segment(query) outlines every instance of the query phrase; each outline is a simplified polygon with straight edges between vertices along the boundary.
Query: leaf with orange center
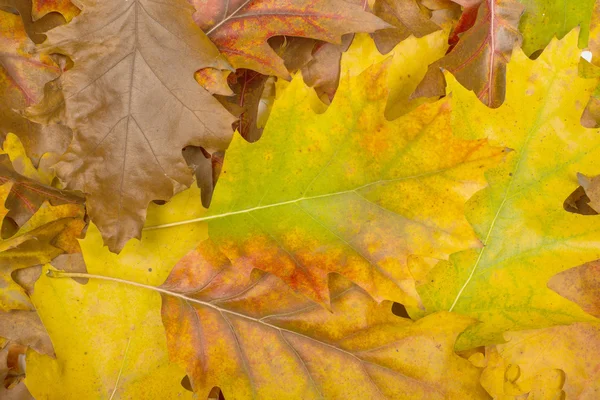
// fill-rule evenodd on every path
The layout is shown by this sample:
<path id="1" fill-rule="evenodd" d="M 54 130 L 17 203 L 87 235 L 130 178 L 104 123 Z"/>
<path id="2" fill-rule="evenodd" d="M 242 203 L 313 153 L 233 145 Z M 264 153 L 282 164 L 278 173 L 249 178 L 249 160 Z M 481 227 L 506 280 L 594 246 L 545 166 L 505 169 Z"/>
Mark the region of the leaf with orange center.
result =
<path id="1" fill-rule="evenodd" d="M 28 155 L 36 165 L 45 152 L 63 153 L 66 149 L 71 135 L 69 128 L 55 124 L 47 125 L 38 124 L 23 117 L 20 112 L 43 99 L 46 83 L 54 80 L 60 76 L 60 68 L 47 56 L 33 53 L 34 44 L 27 36 L 21 18 L 16 15 L 0 10 L 0 60 L 0 95 L 3 99 L 0 103 L 0 140 L 3 141 L 5 136 L 11 132 L 17 135 L 22 141 Z"/>
<path id="2" fill-rule="evenodd" d="M 197 11 L 194 15 L 195 21 L 215 44 L 233 67 L 250 69 L 265 75 L 274 75 L 284 78 L 290 78 L 283 61 L 267 43 L 268 39 L 275 36 L 289 36 L 306 37 L 340 44 L 342 34 L 357 32 L 370 32 L 387 27 L 386 23 L 366 11 L 361 6 L 345 0 L 282 0 L 278 1 L 256 0 L 191 0 Z"/>
<path id="3" fill-rule="evenodd" d="M 425 77 L 414 93 L 412 97 L 433 97 L 445 95 L 446 84 L 442 69 L 450 71 L 462 85 L 476 93 L 479 99 L 485 104 L 490 107 L 496 108 L 504 102 L 506 87 L 506 65 L 510 58 L 514 45 L 520 41 L 520 35 L 517 29 L 518 23 L 524 7 L 514 0 L 486 0 L 480 5 L 476 20 L 473 26 L 461 35 L 460 39 L 454 48 L 443 58 L 431 65 Z"/>
<path id="4" fill-rule="evenodd" d="M 464 215 L 464 202 L 486 183 L 482 174 L 487 168 L 500 162 L 504 155 L 504 149 L 489 146 L 486 140 L 471 141 L 454 138 L 450 130 L 450 110 L 448 100 L 427 104 L 390 123 L 384 116 L 387 99 L 387 63 L 371 66 L 360 75 L 344 76 L 335 99 L 324 114 L 316 114 L 311 107 L 312 90 L 304 85 L 298 75 L 276 100 L 262 138 L 251 144 L 237 136 L 231 144 L 209 209 L 204 217 L 179 221 L 179 225 L 208 221 L 209 235 L 217 247 L 239 268 L 258 268 L 273 273 L 314 300 L 327 304 L 329 300 L 328 275 L 335 272 L 343 275 L 363 288 L 378 300 L 389 299 L 403 303 L 418 304 L 413 279 L 405 264 L 409 254 L 445 258 L 454 250 L 481 246 Z M 175 225 L 170 223 L 146 228 L 150 230 Z"/>
<path id="5" fill-rule="evenodd" d="M 248 275 L 231 264 L 211 246 L 205 243 L 184 257 L 175 267 L 160 289 L 162 293 L 162 317 L 166 332 L 170 358 L 185 368 L 195 392 L 203 398 L 216 386 L 221 389 L 226 399 L 277 398 L 302 399 L 487 399 L 478 381 L 480 370 L 453 353 L 453 344 L 458 334 L 474 321 L 456 314 L 438 313 L 416 322 L 393 315 L 390 302 L 377 303 L 361 289 L 338 276 L 332 279 L 332 313 L 296 293 L 275 276 L 257 271 Z"/>

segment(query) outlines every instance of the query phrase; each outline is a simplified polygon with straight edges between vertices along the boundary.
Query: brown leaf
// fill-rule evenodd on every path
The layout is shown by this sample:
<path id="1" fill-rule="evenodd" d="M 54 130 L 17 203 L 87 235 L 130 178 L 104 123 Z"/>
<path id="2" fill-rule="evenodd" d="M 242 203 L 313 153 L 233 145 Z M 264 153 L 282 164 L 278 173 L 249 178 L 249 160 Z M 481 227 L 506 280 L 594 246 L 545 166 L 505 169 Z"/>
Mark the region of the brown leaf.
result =
<path id="1" fill-rule="evenodd" d="M 289 73 L 283 61 L 267 43 L 268 39 L 275 36 L 292 36 L 307 37 L 334 43 L 340 43 L 342 34 L 357 32 L 369 32 L 388 27 L 386 23 L 366 12 L 359 6 L 343 0 L 284 0 L 276 2 L 263 0 L 191 0 L 198 11 L 194 15 L 195 21 L 215 44 L 231 64 L 237 69 L 243 68 L 253 70 L 265 75 L 273 75 L 288 79 Z"/>
<path id="2" fill-rule="evenodd" d="M 183 149 L 183 155 L 187 163 L 194 171 L 196 182 L 201 191 L 201 200 L 204 207 L 208 208 L 210 204 L 215 186 L 219 176 L 223 162 L 224 152 L 217 152 L 210 154 L 200 147 L 192 146 L 188 146 Z"/>
<path id="3" fill-rule="evenodd" d="M 13 342 L 8 342 L 1 347 L 0 352 L 0 380 L 2 380 L 0 387 L 0 398 L 3 400 L 34 400 L 24 383 L 23 379 L 25 374 L 23 366 L 23 362 L 25 355 L 26 347 Z"/>
<path id="4" fill-rule="evenodd" d="M 376 0 L 374 6 L 374 14 L 390 24 L 394 26 L 394 28 L 380 30 L 372 34 L 374 40 L 379 51 L 383 54 L 387 54 L 399 43 L 410 36 L 421 37 L 440 29 L 437 25 L 430 20 L 431 17 L 427 9 L 420 7 L 416 0 Z"/>
<path id="5" fill-rule="evenodd" d="M 49 201 L 51 205 L 72 204 L 83 204 L 84 199 L 76 194 L 65 190 L 60 190 L 43 184 L 32 179 L 27 178 L 17 173 L 14 169 L 8 156 L 3 153 L 0 157 L 0 184 L 12 183 L 11 190 L 5 202 L 5 206 L 9 211 L 7 216 L 15 222 L 19 227 L 25 224 L 35 213 L 45 201 Z"/>
<path id="6" fill-rule="evenodd" d="M 589 204 L 596 212 L 600 212 L 600 175 L 591 177 L 578 173 L 578 181 L 581 186 L 590 200 Z"/>
<path id="7" fill-rule="evenodd" d="M 126 242 L 133 237 L 139 238 L 149 203 L 154 200 L 167 200 L 194 180 L 182 154 L 182 149 L 188 145 L 201 146 L 211 153 L 226 148 L 231 138 L 232 117 L 215 99 L 194 80 L 194 73 L 201 68 L 208 67 L 221 70 L 230 68 L 216 48 L 194 23 L 192 18 L 193 8 L 184 0 L 176 0 L 164 3 L 148 0 L 104 1 L 84 0 L 82 13 L 70 23 L 49 32 L 45 52 L 67 54 L 75 64 L 61 76 L 66 104 L 67 124 L 74 130 L 74 138 L 66 153 L 56 167 L 57 175 L 67 183 L 67 188 L 78 189 L 86 193 L 89 215 L 102 232 L 105 242 L 112 251 L 120 251 Z"/>
<path id="8" fill-rule="evenodd" d="M 21 345 L 29 347 L 40 353 L 54 357 L 54 350 L 49 336 L 43 324 L 35 310 L 14 310 L 6 312 L 0 311 L 0 337 L 6 338 Z"/>
<path id="9" fill-rule="evenodd" d="M 28 120 L 22 116 L 27 108 L 43 100 L 45 93 L 55 93 L 52 84 L 60 76 L 61 70 L 51 58 L 44 55 L 34 54 L 34 44 L 27 36 L 21 18 L 16 15 L 0 10 L 0 46 L 3 50 L 0 54 L 0 94 L 2 98 L 0 105 L 0 140 L 4 138 L 9 132 L 15 133 L 22 141 L 27 153 L 36 166 L 42 155 L 47 152 L 52 152 L 62 154 L 66 149 L 72 134 L 67 127 L 56 124 L 47 117 L 45 122 L 52 124 L 45 126 Z M 60 114 L 60 110 L 52 110 L 56 114 Z M 43 113 L 40 112 L 38 117 L 42 119 Z"/>
<path id="10" fill-rule="evenodd" d="M 583 310 L 596 317 L 600 318 L 600 261 L 593 261 L 574 268 L 569 269 L 554 276 L 548 281 L 548 287 L 564 297 L 578 304 Z"/>
<path id="11" fill-rule="evenodd" d="M 504 101 L 506 86 L 506 65 L 510 58 L 514 45 L 520 41 L 520 35 L 517 29 L 518 23 L 524 7 L 514 0 L 486 0 L 479 7 L 476 21 L 473 26 L 461 35 L 459 41 L 449 54 L 430 66 L 426 75 L 411 97 L 433 97 L 445 95 L 445 79 L 441 69 L 449 70 L 461 84 L 470 90 L 474 91 L 481 101 L 488 106 L 495 108 L 500 106 Z"/>

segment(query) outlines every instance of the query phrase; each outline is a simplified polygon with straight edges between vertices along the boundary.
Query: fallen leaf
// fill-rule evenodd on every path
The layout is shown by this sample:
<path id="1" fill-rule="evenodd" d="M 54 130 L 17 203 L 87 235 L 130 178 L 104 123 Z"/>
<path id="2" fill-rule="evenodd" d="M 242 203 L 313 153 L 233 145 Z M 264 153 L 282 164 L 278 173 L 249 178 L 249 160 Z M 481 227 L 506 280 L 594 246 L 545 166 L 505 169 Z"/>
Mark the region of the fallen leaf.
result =
<path id="1" fill-rule="evenodd" d="M 580 30 L 579 44 L 582 49 L 587 45 L 590 28 L 590 22 L 595 0 L 582 0 L 574 1 L 552 0 L 518 0 L 525 8 L 525 12 L 519 26 L 519 29 L 523 36 L 522 49 L 529 56 L 534 55 L 541 50 L 545 49 L 546 47 L 554 37 L 561 39 L 573 29 L 579 26 Z"/>
<path id="2" fill-rule="evenodd" d="M 194 23 L 192 18 L 193 8 L 184 0 L 174 0 L 167 4 L 148 0 L 121 1 L 115 0 L 101 2 L 86 0 L 81 2 L 83 10 L 72 22 L 49 32 L 45 52 L 67 54 L 75 64 L 60 77 L 65 97 L 67 123 L 74 131 L 74 138 L 66 153 L 56 167 L 57 175 L 72 189 L 78 189 L 86 193 L 88 214 L 103 233 L 106 245 L 113 251 L 120 251 L 129 239 L 140 236 L 148 204 L 153 200 L 168 200 L 177 192 L 192 183 L 192 175 L 180 151 L 188 145 L 201 146 L 211 153 L 226 148 L 230 139 L 232 118 L 222 106 L 194 80 L 194 72 L 204 67 L 229 69 L 216 48 Z"/>
<path id="3" fill-rule="evenodd" d="M 454 139 L 449 128 L 450 108 L 447 100 L 425 105 L 391 123 L 383 117 L 388 92 L 386 87 L 388 66 L 384 63 L 373 66 L 358 76 L 343 77 L 337 96 L 324 114 L 315 114 L 308 99 L 314 95 L 298 75 L 276 101 L 262 139 L 255 143 L 249 143 L 237 136 L 230 146 L 210 208 L 204 216 L 192 219 L 186 223 L 207 222 L 210 236 L 216 245 L 237 266 L 259 268 L 273 273 L 317 302 L 329 303 L 328 274 L 335 272 L 344 275 L 374 296 L 378 300 L 389 299 L 402 303 L 416 303 L 412 277 L 406 267 L 406 256 L 414 253 L 443 258 L 454 251 L 479 245 L 467 221 L 461 218 L 465 201 L 484 184 L 483 171 L 499 162 L 504 155 L 504 149 L 489 146 L 485 140 L 467 141 Z"/>
<path id="4" fill-rule="evenodd" d="M 82 205 L 84 199 L 76 194 L 65 190 L 60 190 L 50 186 L 53 176 L 36 169 L 24 153 L 22 145 L 14 135 L 9 134 L 4 144 L 3 150 L 9 154 L 0 154 L 0 184 L 12 183 L 11 188 L 4 202 L 4 206 L 10 211 L 5 215 L 19 227 L 23 226 L 38 210 L 46 201 L 55 206 L 65 204 Z M 19 168 L 19 174 L 14 168 Z"/>
<path id="5" fill-rule="evenodd" d="M 373 13 L 394 27 L 393 28 L 383 29 L 373 33 L 372 35 L 378 48 L 381 53 L 386 54 L 390 52 L 396 45 L 410 36 L 422 37 L 440 29 L 440 27 L 430 20 L 429 10 L 420 7 L 416 0 L 376 0 L 374 6 Z"/>
<path id="6" fill-rule="evenodd" d="M 0 92 L 2 99 L 0 106 L 0 140 L 4 140 L 7 134 L 11 132 L 17 135 L 22 141 L 28 156 L 32 158 L 35 166 L 46 152 L 61 153 L 65 151 L 71 136 L 70 130 L 66 127 L 55 124 L 45 126 L 26 119 L 22 114 L 26 108 L 38 102 L 42 101 L 46 84 L 58 78 L 61 73 L 60 69 L 50 57 L 44 55 L 34 54 L 34 44 L 27 36 L 22 22 L 19 16 L 0 10 L 0 46 L 3 50 L 0 56 Z"/>
<path id="7" fill-rule="evenodd" d="M 10 341 L 4 342 L 0 337 L 0 380 L 2 383 L 0 386 L 0 397 L 4 400 L 34 400 L 24 383 L 23 379 L 25 374 L 21 364 L 25 355 L 26 347 Z"/>
<path id="8" fill-rule="evenodd" d="M 600 319 L 600 262 L 593 261 L 567 270 L 559 273 L 551 278 L 548 282 L 548 287 L 564 297 L 578 304 L 586 312 Z"/>
<path id="9" fill-rule="evenodd" d="M 412 97 L 436 97 L 445 95 L 446 84 L 442 69 L 451 72 L 462 85 L 475 93 L 483 103 L 492 108 L 498 107 L 504 102 L 506 87 L 506 65 L 510 59 L 513 48 L 519 41 L 520 37 L 517 27 L 523 8 L 516 0 L 487 0 L 479 6 L 476 20 L 473 26 L 462 34 L 459 41 L 446 56 L 432 64 L 424 78 L 415 91 Z"/>
<path id="10" fill-rule="evenodd" d="M 0 311 L 0 337 L 6 338 L 23 346 L 30 347 L 39 353 L 54 356 L 54 352 L 52 343 L 36 311 L 34 310 L 13 310 L 8 312 Z"/>
<path id="11" fill-rule="evenodd" d="M 71 21 L 73 18 L 79 14 L 81 10 L 74 5 L 70 0 L 32 0 L 32 19 L 35 21 L 52 12 L 57 12 L 61 14 L 67 21 Z"/>
<path id="12" fill-rule="evenodd" d="M 232 265 L 224 256 L 215 253 L 213 246 L 202 244 L 178 263 L 160 289 L 162 293 L 162 316 L 171 358 L 185 367 L 195 392 L 206 397 L 213 387 L 220 387 L 226 399 L 266 398 L 389 399 L 468 399 L 486 398 L 477 380 L 480 371 L 452 351 L 456 336 L 473 321 L 454 314 L 439 313 L 415 322 L 395 316 L 391 311 L 391 302 L 377 303 L 359 288 L 337 277 L 332 280 L 332 313 L 297 294 L 275 276 L 257 271 L 249 276 Z"/>
<path id="13" fill-rule="evenodd" d="M 250 69 L 265 75 L 273 75 L 283 78 L 290 78 L 289 73 L 283 61 L 267 43 L 268 39 L 275 36 L 292 36 L 307 37 L 333 43 L 340 43 L 342 34 L 357 32 L 369 32 L 388 27 L 388 25 L 352 2 L 341 0 L 288 0 L 275 2 L 262 0 L 233 0 L 229 1 L 213 0 L 206 2 L 202 0 L 191 0 L 198 11 L 193 15 L 196 23 L 216 45 L 232 66 L 237 69 Z"/>
<path id="14" fill-rule="evenodd" d="M 41 43 L 47 38 L 43 33 L 57 26 L 64 24 L 66 21 L 65 17 L 59 13 L 52 13 L 34 18 L 32 14 L 33 9 L 32 0 L 0 0 L 0 10 L 19 15 L 22 20 L 22 25 L 28 36 L 34 43 Z"/>
<path id="15" fill-rule="evenodd" d="M 506 394 L 514 396 L 518 393 L 530 393 L 528 398 L 553 399 L 596 399 L 600 394 L 600 361 L 596 356 L 600 350 L 600 324 L 578 323 L 572 325 L 517 332 L 504 333 L 507 343 L 488 348 L 488 352 L 497 352 L 495 365 L 489 366 L 482 374 L 482 384 L 493 396 L 501 386 L 509 390 Z M 499 397 L 505 399 L 511 399 L 517 397 Z M 495 391 L 489 390 L 496 387 Z"/>
<path id="16" fill-rule="evenodd" d="M 584 190 L 586 194 L 590 200 L 589 204 L 595 211 L 600 212 L 600 176 L 587 177 L 587 176 L 580 173 L 577 173 L 578 182 Z"/>
<path id="17" fill-rule="evenodd" d="M 428 313 L 448 310 L 477 318 L 481 323 L 467 330 L 458 340 L 457 349 L 465 349 L 504 341 L 502 333 L 509 330 L 532 329 L 593 319 L 578 307 L 546 287 L 548 280 L 557 273 L 600 257 L 600 231 L 597 220 L 593 217 L 571 213 L 563 210 L 563 201 L 576 186 L 577 171 L 597 171 L 600 152 L 600 137 L 597 131 L 581 127 L 579 117 L 595 82 L 577 77 L 580 54 L 576 44 L 578 32 L 574 31 L 561 41 L 553 41 L 537 61 L 531 61 L 520 51 L 516 52 L 507 73 L 508 93 L 506 104 L 494 111 L 479 103 L 474 95 L 452 80 L 453 130 L 457 136 L 472 139 L 487 136 L 492 144 L 501 143 L 514 150 L 502 165 L 486 172 L 489 187 L 474 195 L 467 205 L 466 215 L 485 247 L 454 254 L 448 262 L 441 262 L 427 275 L 426 284 L 417 287 Z M 410 308 L 412 318 L 424 315 L 423 311 Z"/>

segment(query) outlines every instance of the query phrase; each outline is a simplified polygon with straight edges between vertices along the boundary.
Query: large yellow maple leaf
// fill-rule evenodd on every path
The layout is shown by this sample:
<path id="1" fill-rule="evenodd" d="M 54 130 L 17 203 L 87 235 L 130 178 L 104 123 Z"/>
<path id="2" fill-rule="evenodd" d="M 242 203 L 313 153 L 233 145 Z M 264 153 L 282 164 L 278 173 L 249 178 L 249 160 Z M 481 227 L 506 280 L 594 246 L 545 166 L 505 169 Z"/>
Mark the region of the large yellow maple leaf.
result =
<path id="1" fill-rule="evenodd" d="M 505 105 L 493 111 L 480 105 L 474 95 L 454 82 L 450 84 L 454 106 L 453 129 L 455 134 L 467 138 L 488 137 L 492 143 L 506 146 L 514 150 L 502 165 L 485 173 L 490 186 L 472 197 L 467 206 L 467 216 L 485 247 L 454 254 L 448 262 L 441 262 L 430 271 L 419 290 L 427 311 L 412 310 L 412 317 L 444 309 L 478 318 L 482 322 L 464 333 L 457 344 L 460 349 L 503 341 L 502 333 L 508 330 L 530 329 L 593 319 L 579 308 L 546 287 L 548 280 L 557 272 L 600 258 L 600 226 L 597 218 L 566 212 L 563 207 L 564 200 L 577 186 L 577 172 L 594 175 L 599 173 L 600 137 L 597 130 L 582 128 L 579 118 L 595 82 L 577 77 L 580 52 L 577 47 L 577 32 L 573 32 L 561 41 L 554 40 L 538 60 L 530 61 L 520 50 L 509 65 L 507 77 L 508 85 Z"/>

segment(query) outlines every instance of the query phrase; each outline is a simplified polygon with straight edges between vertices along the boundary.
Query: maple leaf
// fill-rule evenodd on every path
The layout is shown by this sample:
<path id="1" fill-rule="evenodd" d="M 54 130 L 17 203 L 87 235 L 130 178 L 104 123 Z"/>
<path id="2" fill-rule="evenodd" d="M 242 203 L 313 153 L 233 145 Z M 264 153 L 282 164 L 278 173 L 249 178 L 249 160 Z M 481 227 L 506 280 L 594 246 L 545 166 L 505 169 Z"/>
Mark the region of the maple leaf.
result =
<path id="1" fill-rule="evenodd" d="M 392 50 L 396 45 L 410 36 L 421 37 L 440 29 L 436 24 L 431 21 L 424 8 L 420 7 L 416 0 L 408 0 L 404 1 L 392 0 L 375 0 L 373 13 L 394 27 L 393 28 L 380 30 L 372 34 L 372 36 L 380 52 L 386 54 Z"/>
<path id="2" fill-rule="evenodd" d="M 328 303 L 327 275 L 335 271 L 356 283 L 376 298 L 415 303 L 412 279 L 406 267 L 406 256 L 414 253 L 444 258 L 453 251 L 479 245 L 467 221 L 461 217 L 465 201 L 484 184 L 483 171 L 503 158 L 505 149 L 490 147 L 485 140 L 467 141 L 454 139 L 449 128 L 450 109 L 447 100 L 424 105 L 402 118 L 389 123 L 383 116 L 387 98 L 387 64 L 377 64 L 359 76 L 344 78 L 335 99 L 325 114 L 315 114 L 308 99 L 315 94 L 297 76 L 276 101 L 262 139 L 252 144 L 237 136 L 230 146 L 211 206 L 204 217 L 179 221 L 181 225 L 206 221 L 212 241 L 239 268 L 250 266 L 271 272 L 316 301 Z M 146 228 L 160 230 L 162 224 Z"/>
<path id="3" fill-rule="evenodd" d="M 415 322 L 392 315 L 390 302 L 378 304 L 359 288 L 340 279 L 332 280 L 332 313 L 298 295 L 275 276 L 261 272 L 248 275 L 236 268 L 222 255 L 216 254 L 213 247 L 205 243 L 182 259 L 160 287 L 162 299 L 162 314 L 171 358 L 185 366 L 195 391 L 204 396 L 215 386 L 219 387 L 227 398 L 338 398 L 342 399 L 387 398 L 420 398 L 441 399 L 486 398 L 477 382 L 478 370 L 452 352 L 455 337 L 473 321 L 444 312 Z"/>
<path id="4" fill-rule="evenodd" d="M 442 68 L 452 73 L 460 83 L 470 90 L 474 91 L 483 103 L 494 108 L 499 106 L 504 102 L 506 86 L 506 65 L 510 59 L 513 48 L 520 39 L 517 27 L 523 8 L 516 0 L 487 0 L 479 4 L 477 18 L 473 26 L 464 32 L 457 43 L 446 56 L 432 64 L 423 80 L 414 92 L 413 97 L 435 97 L 445 95 L 445 88 L 446 84 Z"/>
<path id="5" fill-rule="evenodd" d="M 36 165 L 44 153 L 51 152 L 62 154 L 65 150 L 72 134 L 69 129 L 61 125 L 51 124 L 46 126 L 30 121 L 21 114 L 26 108 L 43 100 L 46 83 L 57 79 L 61 72 L 59 67 L 48 56 L 32 54 L 34 44 L 28 39 L 22 22 L 19 16 L 0 10 L 0 46 L 4 50 L 0 54 L 0 92 L 3 100 L 0 104 L 0 137 L 2 141 L 9 132 L 15 133 L 22 140 L 28 155 Z"/>
<path id="6" fill-rule="evenodd" d="M 478 103 L 475 97 L 455 82 L 451 84 L 453 104 L 453 127 L 456 135 L 471 138 L 486 136 L 493 143 L 501 143 L 515 150 L 501 166 L 485 173 L 491 186 L 472 197 L 467 206 L 467 217 L 484 244 L 483 248 L 454 254 L 448 262 L 441 262 L 428 273 L 426 281 L 418 290 L 428 312 L 448 310 L 477 318 L 482 323 L 467 330 L 457 342 L 458 348 L 463 349 L 502 341 L 502 333 L 508 330 L 531 329 L 592 319 L 575 305 L 548 289 L 545 284 L 554 274 L 600 257 L 597 243 L 600 238 L 600 231 L 595 218 L 564 211 L 562 202 L 574 188 L 577 171 L 597 171 L 597 160 L 600 155 L 600 139 L 596 131 L 582 127 L 578 119 L 595 82 L 576 77 L 580 55 L 576 43 L 578 32 L 574 31 L 561 41 L 553 41 L 538 60 L 532 62 L 518 50 L 508 70 L 508 95 L 505 104 L 494 111 Z M 416 317 L 424 313 L 411 309 L 411 316 Z"/>
<path id="7" fill-rule="evenodd" d="M 74 131 L 73 141 L 56 167 L 57 175 L 66 182 L 68 187 L 86 192 L 88 212 L 92 220 L 100 227 L 107 245 L 114 251 L 119 251 L 130 238 L 140 236 L 148 204 L 153 200 L 167 200 L 183 187 L 192 184 L 192 175 L 180 151 L 188 145 L 203 146 L 209 153 L 225 149 L 230 139 L 232 118 L 220 104 L 194 80 L 194 72 L 203 67 L 223 69 L 229 68 L 214 46 L 192 21 L 193 8 L 184 0 L 161 3 L 147 0 L 123 1 L 100 1 L 82 0 L 83 12 L 70 23 L 49 32 L 45 51 L 67 54 L 75 64 L 60 77 L 65 97 L 67 123 Z"/>
<path id="8" fill-rule="evenodd" d="M 488 364 L 481 377 L 481 383 L 494 398 L 513 399 L 522 398 L 516 396 L 528 394 L 530 398 L 596 399 L 600 393 L 600 362 L 596 356 L 600 350 L 600 324 L 578 323 L 569 326 L 559 326 L 542 329 L 517 332 L 509 332 L 504 334 L 507 343 L 487 348 Z"/>
<path id="9" fill-rule="evenodd" d="M 371 14 L 365 12 L 361 6 L 349 1 L 339 0 L 283 0 L 279 1 L 251 0 L 211 0 L 207 2 L 199 0 L 192 1 L 198 11 L 194 15 L 195 21 L 219 49 L 233 67 L 250 69 L 265 75 L 273 75 L 289 79 L 289 73 L 283 61 L 267 43 L 267 39 L 280 35 L 306 37 L 333 43 L 340 43 L 342 34 L 357 32 L 369 32 L 388 27 L 386 23 Z"/>

